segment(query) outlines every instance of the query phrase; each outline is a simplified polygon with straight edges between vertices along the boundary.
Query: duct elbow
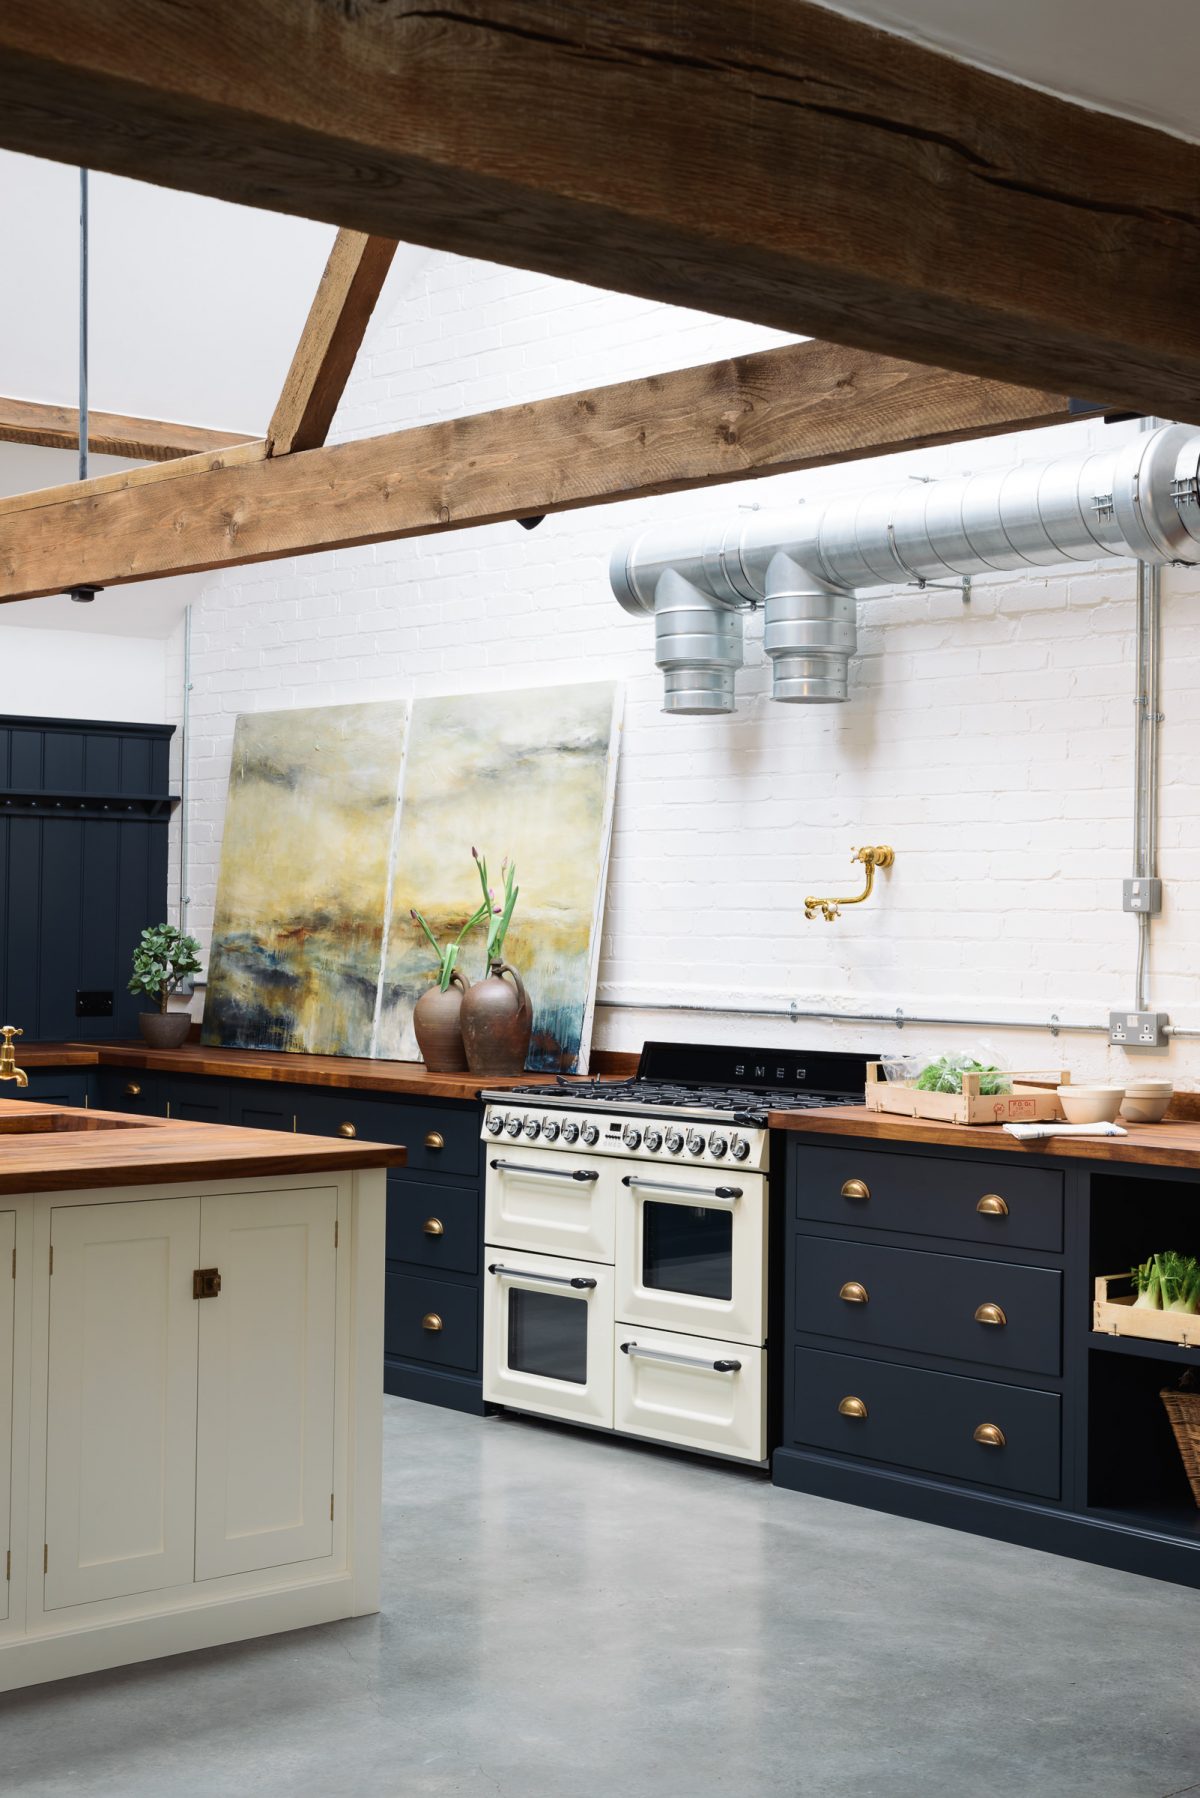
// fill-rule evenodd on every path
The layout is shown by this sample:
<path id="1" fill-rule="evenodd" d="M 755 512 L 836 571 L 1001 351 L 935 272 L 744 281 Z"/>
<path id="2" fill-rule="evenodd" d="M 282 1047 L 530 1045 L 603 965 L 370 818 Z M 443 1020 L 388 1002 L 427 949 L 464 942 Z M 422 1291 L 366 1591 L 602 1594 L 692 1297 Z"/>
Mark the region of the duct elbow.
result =
<path id="1" fill-rule="evenodd" d="M 743 665 L 743 613 L 703 591 L 670 568 L 657 582 L 654 606 L 657 664 L 664 676 L 664 712 L 675 715 L 708 715 L 730 713 L 735 709 L 735 674 Z"/>
<path id="2" fill-rule="evenodd" d="M 785 552 L 777 552 L 767 567 L 765 585 L 764 648 L 772 666 L 772 698 L 783 703 L 821 704 L 845 702 L 848 696 L 848 663 L 857 646 L 856 603 L 852 592 L 816 577 Z"/>

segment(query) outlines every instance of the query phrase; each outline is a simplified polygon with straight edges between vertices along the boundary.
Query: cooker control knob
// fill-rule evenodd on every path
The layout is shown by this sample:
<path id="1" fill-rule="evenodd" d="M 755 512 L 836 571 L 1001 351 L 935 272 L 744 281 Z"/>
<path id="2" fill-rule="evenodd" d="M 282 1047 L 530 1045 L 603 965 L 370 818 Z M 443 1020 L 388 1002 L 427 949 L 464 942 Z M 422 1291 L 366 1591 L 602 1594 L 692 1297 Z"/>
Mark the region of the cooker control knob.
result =
<path id="1" fill-rule="evenodd" d="M 521 1136 L 522 1126 L 522 1120 L 519 1116 L 515 1114 L 507 1119 L 505 1127 L 508 1135 L 514 1138 Z"/>
<path id="2" fill-rule="evenodd" d="M 622 1137 L 623 1144 L 631 1150 L 636 1150 L 642 1143 L 642 1132 L 631 1124 L 624 1129 Z"/>
<path id="3" fill-rule="evenodd" d="M 684 1144 L 683 1134 L 678 1128 L 672 1127 L 667 1130 L 665 1140 L 668 1153 L 679 1154 Z"/>
<path id="4" fill-rule="evenodd" d="M 542 1134 L 545 1141 L 553 1142 L 558 1138 L 560 1129 L 558 1122 L 552 1119 L 547 1119 L 542 1126 Z"/>
<path id="5" fill-rule="evenodd" d="M 526 1138 L 533 1140 L 537 1138 L 541 1132 L 541 1127 L 540 1122 L 536 1119 L 531 1117 L 527 1119 L 524 1125 L 524 1134 Z"/>
<path id="6" fill-rule="evenodd" d="M 745 1139 L 735 1135 L 731 1144 L 731 1155 L 737 1161 L 745 1161 L 750 1153 L 750 1143 Z"/>
<path id="7" fill-rule="evenodd" d="M 583 1143 L 589 1147 L 595 1145 L 599 1136 L 599 1128 L 595 1122 L 589 1121 L 582 1126 L 581 1134 Z"/>
<path id="8" fill-rule="evenodd" d="M 648 1151 L 656 1152 L 661 1148 L 663 1139 L 661 1131 L 656 1127 L 650 1127 L 645 1130 L 644 1145 Z"/>
<path id="9" fill-rule="evenodd" d="M 717 1158 L 724 1157 L 727 1152 L 728 1146 L 727 1138 L 714 1131 L 709 1137 L 708 1146 L 710 1153 Z"/>
<path id="10" fill-rule="evenodd" d="M 695 1157 L 703 1154 L 706 1145 L 703 1133 L 698 1130 L 693 1130 L 688 1133 L 687 1144 L 688 1152 Z"/>
<path id="11" fill-rule="evenodd" d="M 579 1136 L 579 1126 L 574 1120 L 568 1120 L 563 1123 L 561 1131 L 562 1139 L 566 1144 L 574 1144 Z"/>
<path id="12" fill-rule="evenodd" d="M 504 1116 L 500 1113 L 491 1113 L 486 1117 L 485 1128 L 490 1135 L 495 1136 L 502 1134 L 504 1127 Z"/>

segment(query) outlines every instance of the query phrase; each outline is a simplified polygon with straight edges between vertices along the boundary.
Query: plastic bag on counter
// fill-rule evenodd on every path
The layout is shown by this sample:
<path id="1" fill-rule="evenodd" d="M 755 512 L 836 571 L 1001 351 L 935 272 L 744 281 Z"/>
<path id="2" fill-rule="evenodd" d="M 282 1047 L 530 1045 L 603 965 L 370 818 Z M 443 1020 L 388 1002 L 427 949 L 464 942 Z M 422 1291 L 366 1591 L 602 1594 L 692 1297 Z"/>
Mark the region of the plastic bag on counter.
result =
<path id="1" fill-rule="evenodd" d="M 925 1058 L 912 1054 L 905 1054 L 882 1058 L 880 1065 L 886 1081 L 898 1084 L 914 1084 L 925 1062 Z"/>
<path id="2" fill-rule="evenodd" d="M 978 1044 L 979 1054 L 958 1052 L 925 1061 L 913 1082 L 918 1090 L 961 1095 L 964 1074 L 978 1074 L 980 1078 L 980 1096 L 1004 1095 L 1012 1092 L 1012 1074 L 997 1063 L 988 1044 Z"/>

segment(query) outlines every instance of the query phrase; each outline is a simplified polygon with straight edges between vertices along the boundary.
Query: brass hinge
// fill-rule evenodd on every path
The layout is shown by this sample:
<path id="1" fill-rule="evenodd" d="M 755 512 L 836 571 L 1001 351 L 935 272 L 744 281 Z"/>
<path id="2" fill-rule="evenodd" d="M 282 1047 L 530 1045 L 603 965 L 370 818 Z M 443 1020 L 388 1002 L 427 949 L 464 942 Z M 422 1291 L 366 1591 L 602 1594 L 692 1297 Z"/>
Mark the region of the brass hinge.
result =
<path id="1" fill-rule="evenodd" d="M 170 1101 L 167 1101 L 165 1108 L 165 1115 L 169 1120 L 171 1116 L 171 1108 Z"/>
<path id="2" fill-rule="evenodd" d="M 217 1297 L 220 1293 L 222 1283 L 219 1270 L 215 1268 L 194 1269 L 193 1278 L 193 1299 L 198 1300 Z"/>
<path id="3" fill-rule="evenodd" d="M 44 1573 L 48 1573 L 48 1544 L 44 1544 L 44 1548 L 43 1567 Z"/>
<path id="4" fill-rule="evenodd" d="M 331 1493 L 330 1508 L 330 1518 L 332 1523 L 334 1517 L 335 1503 L 334 1494 Z"/>
<path id="5" fill-rule="evenodd" d="M 51 1244 L 49 1248 L 49 1272 L 52 1276 L 54 1269 L 54 1254 L 53 1245 Z"/>
<path id="6" fill-rule="evenodd" d="M 338 1247 L 339 1239 L 339 1220 L 335 1219 L 334 1241 L 335 1249 Z"/>

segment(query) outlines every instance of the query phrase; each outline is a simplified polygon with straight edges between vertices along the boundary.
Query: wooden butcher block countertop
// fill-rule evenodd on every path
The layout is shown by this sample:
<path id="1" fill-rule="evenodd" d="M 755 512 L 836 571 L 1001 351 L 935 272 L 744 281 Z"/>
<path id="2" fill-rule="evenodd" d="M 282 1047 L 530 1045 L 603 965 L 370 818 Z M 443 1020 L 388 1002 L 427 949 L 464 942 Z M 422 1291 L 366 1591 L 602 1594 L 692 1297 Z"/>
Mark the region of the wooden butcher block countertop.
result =
<path id="1" fill-rule="evenodd" d="M 31 1044 L 16 1043 L 17 1063 L 24 1068 L 96 1065 L 355 1090 L 362 1093 L 396 1094 L 441 1099 L 474 1100 L 481 1090 L 502 1089 L 518 1085 L 554 1085 L 558 1075 L 524 1073 L 512 1077 L 430 1073 L 422 1063 L 280 1052 L 208 1048 L 192 1041 L 175 1050 L 154 1050 L 141 1043 Z M 593 1054 L 594 1076 L 626 1075 L 636 1070 L 637 1056 Z"/>
<path id="2" fill-rule="evenodd" d="M 405 1165 L 404 1147 L 286 1133 L 162 1119 L 131 1119 L 128 1115 L 10 1100 L 0 1110 L 0 1194 L 61 1191 L 189 1181 L 222 1181 L 305 1172 L 338 1172 Z"/>
<path id="3" fill-rule="evenodd" d="M 1055 1136 L 1023 1142 L 997 1126 L 971 1127 L 913 1119 L 871 1111 L 857 1105 L 802 1112 L 771 1112 L 768 1119 L 771 1128 L 819 1138 L 827 1136 L 854 1137 L 869 1141 L 900 1143 L 919 1148 L 972 1150 L 976 1152 L 1030 1154 L 1093 1161 L 1175 1167 L 1200 1172 L 1200 1117 L 1183 1116 L 1156 1124 L 1127 1124 L 1124 1137 L 1087 1137 Z M 1180 1094 L 1174 1105 L 1192 1111 L 1195 1094 Z"/>

